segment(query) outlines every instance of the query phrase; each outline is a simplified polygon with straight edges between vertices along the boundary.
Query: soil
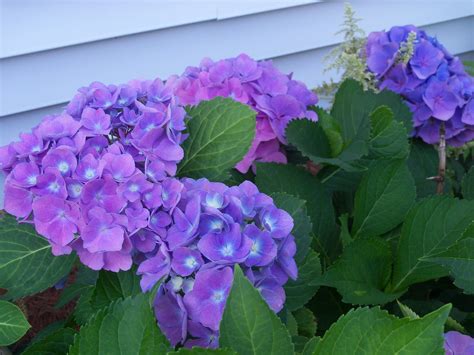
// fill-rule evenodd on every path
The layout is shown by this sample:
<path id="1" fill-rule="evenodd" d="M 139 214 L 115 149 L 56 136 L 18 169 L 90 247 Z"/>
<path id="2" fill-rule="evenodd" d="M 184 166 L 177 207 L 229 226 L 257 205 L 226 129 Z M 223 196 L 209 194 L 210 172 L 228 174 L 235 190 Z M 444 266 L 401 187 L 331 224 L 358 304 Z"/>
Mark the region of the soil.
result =
<path id="1" fill-rule="evenodd" d="M 66 319 L 73 313 L 75 306 L 75 301 L 70 302 L 61 308 L 55 308 L 55 304 L 57 303 L 62 290 L 53 287 L 31 296 L 26 297 L 16 301 L 15 302 L 22 310 L 31 326 L 31 328 L 17 343 L 10 347 L 12 351 L 15 352 L 25 347 L 42 329 L 55 322 Z M 66 286 L 72 283 L 75 277 L 75 270 L 69 275 Z"/>

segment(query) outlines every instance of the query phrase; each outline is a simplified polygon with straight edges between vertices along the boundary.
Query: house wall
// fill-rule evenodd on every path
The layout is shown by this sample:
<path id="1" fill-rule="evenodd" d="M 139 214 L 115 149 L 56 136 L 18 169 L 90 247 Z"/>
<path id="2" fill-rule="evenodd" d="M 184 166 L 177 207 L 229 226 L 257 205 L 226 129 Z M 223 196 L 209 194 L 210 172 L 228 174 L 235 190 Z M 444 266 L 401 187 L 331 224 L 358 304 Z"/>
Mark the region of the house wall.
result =
<path id="1" fill-rule="evenodd" d="M 324 66 L 323 59 L 330 49 L 341 41 L 341 36 L 336 34 L 343 20 L 343 1 L 297 1 L 173 1 L 51 0 L 47 1 L 29 0 L 3 0 L 0 9 L 1 22 L 0 63 L 0 146 L 17 138 L 19 132 L 30 130 L 46 114 L 60 111 L 78 88 L 94 81 L 119 84 L 135 78 L 149 79 L 157 77 L 165 78 L 172 74 L 181 73 L 187 65 L 197 65 L 205 55 L 215 59 L 229 57 L 244 52 L 258 59 L 272 59 L 284 72 L 294 72 L 294 77 L 313 87 L 332 76 L 337 77 L 336 73 L 323 73 Z M 390 28 L 394 25 L 413 24 L 425 28 L 430 34 L 436 35 L 454 55 L 474 51 L 474 7 L 471 0 L 361 1 L 351 1 L 361 25 L 366 32 Z"/>

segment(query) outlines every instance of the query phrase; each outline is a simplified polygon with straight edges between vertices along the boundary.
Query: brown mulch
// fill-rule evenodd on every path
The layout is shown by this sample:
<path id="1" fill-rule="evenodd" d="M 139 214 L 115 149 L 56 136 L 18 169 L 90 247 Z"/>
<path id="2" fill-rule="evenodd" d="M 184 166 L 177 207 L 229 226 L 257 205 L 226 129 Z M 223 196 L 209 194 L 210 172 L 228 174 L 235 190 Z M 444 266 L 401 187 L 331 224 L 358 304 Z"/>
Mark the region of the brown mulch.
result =
<path id="1" fill-rule="evenodd" d="M 59 309 L 54 307 L 56 304 L 62 291 L 53 287 L 31 296 L 26 297 L 16 301 L 15 302 L 22 310 L 31 326 L 31 329 L 15 344 L 11 346 L 11 350 L 16 351 L 26 346 L 42 329 L 55 322 L 67 319 L 72 313 L 73 313 L 76 301 L 72 301 Z M 66 285 L 71 284 L 75 278 L 75 269 L 69 276 Z"/>

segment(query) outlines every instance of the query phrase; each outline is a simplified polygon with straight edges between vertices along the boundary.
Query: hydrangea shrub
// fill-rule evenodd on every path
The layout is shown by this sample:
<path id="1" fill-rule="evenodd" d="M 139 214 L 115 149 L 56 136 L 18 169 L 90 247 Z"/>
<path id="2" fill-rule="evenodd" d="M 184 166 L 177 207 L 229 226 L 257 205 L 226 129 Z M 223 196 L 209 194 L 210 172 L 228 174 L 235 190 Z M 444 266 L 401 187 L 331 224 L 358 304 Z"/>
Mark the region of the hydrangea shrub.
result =
<path id="1" fill-rule="evenodd" d="M 431 113 L 427 122 L 445 122 L 446 133 L 458 111 L 467 112 L 467 102 L 459 101 L 453 117 L 444 102 L 456 80 L 467 82 L 443 49 L 427 36 L 410 27 L 374 36 L 368 61 L 378 79 L 391 91 L 372 92 L 350 79 L 341 84 L 330 112 L 313 106 L 318 99 L 304 85 L 279 72 L 270 62 L 257 62 L 245 55 L 215 62 L 207 59 L 168 80 L 134 81 L 119 86 L 94 83 L 80 90 L 61 114 L 49 116 L 18 141 L 0 148 L 0 167 L 6 175 L 6 212 L 14 216 L 0 216 L 0 291 L 8 290 L 2 297 L 17 302 L 20 307 L 0 300 L 0 346 L 12 344 L 28 330 L 28 302 L 19 299 L 54 285 L 61 292 L 58 308 L 78 298 L 69 321 L 39 336 L 26 347 L 20 341 L 13 350 L 28 354 L 47 352 L 77 354 L 186 353 L 313 354 L 346 353 L 362 348 L 369 353 L 458 353 L 471 351 L 474 253 L 474 169 L 470 160 L 449 161 L 457 168 L 445 196 L 434 196 L 433 176 L 436 171 L 437 155 L 431 146 L 408 139 L 411 116 L 407 86 L 395 94 L 396 66 L 401 67 Z M 244 155 L 252 137 L 248 132 L 221 130 L 221 141 L 228 141 L 233 152 L 215 148 L 213 138 L 200 128 L 245 116 L 248 124 L 255 120 L 248 106 L 256 113 L 256 133 L 251 149 Z M 235 162 L 248 181 L 236 174 L 224 184 L 206 179 L 213 150 L 226 156 L 213 169 L 234 169 Z M 431 106 L 424 100 L 431 84 L 441 81 L 439 70 L 446 63 L 449 76 L 439 102 L 435 95 Z M 444 54 L 440 64 L 429 64 L 438 57 L 417 52 L 417 45 L 424 41 Z M 393 57 L 389 54 L 398 35 L 401 39 Z M 69 276 L 75 258 L 82 263 Z M 196 161 L 181 169 L 191 154 Z M 248 145 L 235 149 L 244 140 Z"/>
<path id="2" fill-rule="evenodd" d="M 160 279 L 163 283 L 154 302 L 158 323 L 173 345 L 179 344 L 217 347 L 219 324 L 233 278 L 233 266 L 239 263 L 274 312 L 279 312 L 283 308 L 285 293 L 283 286 L 289 278 L 296 279 L 297 269 L 294 258 L 296 247 L 292 234 L 293 220 L 289 214 L 277 208 L 270 197 L 262 193 L 249 181 L 233 187 L 202 180 L 180 179 L 176 177 L 177 165 L 185 157 L 181 143 L 187 138 L 184 105 L 187 101 L 174 93 L 183 88 L 181 80 L 173 77 L 164 83 L 159 79 L 152 81 L 134 81 L 118 86 L 95 83 L 80 89 L 62 113 L 46 117 L 31 133 L 21 134 L 20 140 L 1 148 L 1 168 L 7 175 L 5 186 L 5 210 L 25 223 L 33 223 L 37 232 L 49 241 L 54 255 L 77 253 L 81 262 L 93 270 L 126 271 L 137 263 L 143 291 L 148 292 Z M 237 73 L 240 61 L 244 60 L 243 68 L 254 65 L 256 72 L 250 77 L 240 79 L 246 83 L 271 73 L 279 75 L 279 94 L 287 99 L 287 92 L 307 91 L 314 102 L 316 98 L 301 84 L 280 73 L 268 62 L 265 69 L 243 54 L 236 60 L 228 61 Z M 306 107 L 301 101 L 298 109 L 284 116 L 276 115 L 266 121 L 290 120 L 291 115 L 302 115 Z M 181 322 L 175 317 L 178 304 L 183 312 Z M 259 92 L 260 100 L 271 97 L 269 93 Z M 201 303 L 209 303 L 202 312 Z M 207 95 L 198 100 L 211 100 Z M 229 80 L 225 79 L 220 85 L 227 85 Z M 206 342 L 210 335 L 213 341 Z"/>

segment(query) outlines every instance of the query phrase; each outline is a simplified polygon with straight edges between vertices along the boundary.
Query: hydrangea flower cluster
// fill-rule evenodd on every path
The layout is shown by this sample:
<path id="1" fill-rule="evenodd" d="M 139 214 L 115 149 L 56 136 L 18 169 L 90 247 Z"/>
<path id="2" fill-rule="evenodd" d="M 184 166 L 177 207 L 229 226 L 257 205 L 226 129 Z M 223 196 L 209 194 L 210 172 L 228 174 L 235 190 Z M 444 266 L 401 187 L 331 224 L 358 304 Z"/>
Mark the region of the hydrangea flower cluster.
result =
<path id="1" fill-rule="evenodd" d="M 259 113 L 257 117 L 259 129 L 253 152 L 246 156 L 246 172 L 255 159 L 286 161 L 279 145 L 284 141 L 284 127 L 291 118 L 308 115 L 316 120 L 314 113 L 306 114 L 306 106 L 316 102 L 316 97 L 302 84 L 278 72 L 269 62 L 258 63 L 243 55 L 235 59 L 213 63 L 207 61 L 206 71 L 196 68 L 196 76 L 171 77 L 166 81 L 134 81 L 118 86 L 95 82 L 80 89 L 62 113 L 45 117 L 31 132 L 19 135 L 21 140 L 0 148 L 0 170 L 5 173 L 5 210 L 25 223 L 33 223 L 38 233 L 51 242 L 53 255 L 62 255 L 76 251 L 82 263 L 95 270 L 103 269 L 116 272 L 130 269 L 133 263 L 137 263 L 143 291 L 147 291 L 162 280 L 155 302 L 156 317 L 162 329 L 173 345 L 217 347 L 219 325 L 233 280 L 233 267 L 239 264 L 273 310 L 277 312 L 282 309 L 285 299 L 284 285 L 290 278 L 297 279 L 297 268 L 294 259 L 296 244 L 292 235 L 293 221 L 289 214 L 277 208 L 270 197 L 262 193 L 249 181 L 233 187 L 205 180 L 179 179 L 175 177 L 177 166 L 184 154 L 181 144 L 186 138 L 184 104 L 193 103 L 219 96 L 230 96 L 253 106 Z M 196 92 L 186 91 L 190 96 L 186 99 L 185 88 L 196 88 Z"/>
<path id="2" fill-rule="evenodd" d="M 244 53 L 234 58 L 226 59 L 215 62 L 208 58 L 202 60 L 199 67 L 188 67 L 179 78 L 175 78 L 174 92 L 182 104 L 191 105 L 197 104 L 203 100 L 209 100 L 218 96 L 231 98 L 249 106 L 257 112 L 256 133 L 250 149 L 243 159 L 235 166 L 241 173 L 246 173 L 252 165 L 254 161 L 286 163 L 286 156 L 280 144 L 286 144 L 285 135 L 286 126 L 291 119 L 304 117 L 316 121 L 317 117 L 316 113 L 306 108 L 317 103 L 317 96 L 302 83 L 292 79 L 292 76 L 283 74 L 269 61 L 255 61 Z"/>
<path id="3" fill-rule="evenodd" d="M 276 207 L 270 197 L 260 192 L 254 184 L 247 181 L 238 186 L 228 187 L 221 183 L 214 183 L 204 179 L 196 180 L 184 178 L 180 183 L 171 216 L 157 216 L 157 222 L 152 224 L 154 229 L 143 229 L 140 243 L 136 245 L 142 253 L 136 257 L 139 261 L 138 274 L 142 275 L 141 286 L 144 291 L 150 290 L 159 280 L 163 281 L 158 291 L 154 305 L 159 326 L 173 345 L 182 344 L 187 347 L 197 346 L 214 348 L 218 346 L 219 326 L 233 280 L 233 266 L 239 264 L 249 279 L 260 292 L 272 310 L 277 312 L 282 309 L 285 299 L 284 285 L 289 278 L 297 279 L 297 268 L 294 259 L 296 244 L 292 235 L 293 221 L 288 213 Z M 156 244 L 153 231 L 161 237 Z M 165 225 L 166 233 L 158 231 Z"/>
<path id="4" fill-rule="evenodd" d="M 141 242 L 139 231 L 154 221 L 159 209 L 169 210 L 177 198 L 175 191 L 179 182 L 169 176 L 175 175 L 178 162 L 183 158 L 183 150 L 180 145 L 185 138 L 183 134 L 185 110 L 174 102 L 169 84 L 158 79 L 154 81 L 134 82 L 118 86 L 95 83 L 81 89 L 61 114 L 48 116 L 30 133 L 21 134 L 19 141 L 0 148 L 0 167 L 7 175 L 5 186 L 5 210 L 20 219 L 34 223 L 36 230 L 50 241 L 54 255 L 68 254 L 75 249 L 83 263 L 96 270 L 104 268 L 113 271 L 126 270 L 131 267 L 133 245 Z"/>
<path id="5" fill-rule="evenodd" d="M 451 331 L 444 334 L 444 347 L 446 355 L 467 354 L 465 355 L 474 354 L 474 338 L 464 334 L 455 331 Z"/>
<path id="6" fill-rule="evenodd" d="M 408 25 L 401 27 L 392 27 L 390 31 L 373 32 L 368 37 L 365 49 L 368 70 L 375 74 L 380 89 L 388 89 L 400 94 L 406 101 L 413 113 L 414 135 L 422 138 L 426 143 L 433 144 L 439 142 L 441 125 L 444 125 L 446 139 L 448 144 L 452 146 L 459 146 L 474 139 L 474 79 L 466 73 L 459 58 L 453 56 L 434 38 L 414 26 Z"/>

